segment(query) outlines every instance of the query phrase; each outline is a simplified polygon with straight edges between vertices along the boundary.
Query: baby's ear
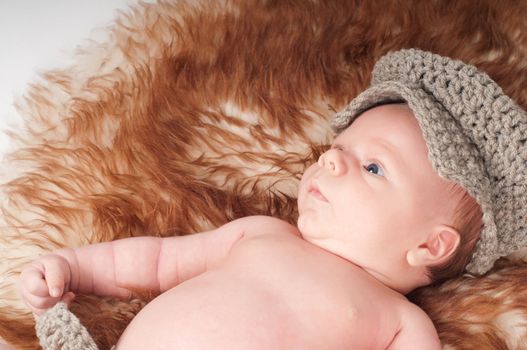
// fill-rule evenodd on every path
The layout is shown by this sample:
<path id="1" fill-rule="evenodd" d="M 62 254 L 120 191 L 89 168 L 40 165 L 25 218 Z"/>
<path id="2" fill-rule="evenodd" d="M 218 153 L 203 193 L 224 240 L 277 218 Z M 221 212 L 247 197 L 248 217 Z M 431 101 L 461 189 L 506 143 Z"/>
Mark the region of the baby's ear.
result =
<path id="1" fill-rule="evenodd" d="M 457 230 L 447 225 L 437 225 L 428 236 L 425 242 L 414 248 L 408 251 L 406 257 L 407 261 L 410 266 L 429 266 L 438 265 L 448 260 L 456 250 L 460 242 L 460 236 Z"/>

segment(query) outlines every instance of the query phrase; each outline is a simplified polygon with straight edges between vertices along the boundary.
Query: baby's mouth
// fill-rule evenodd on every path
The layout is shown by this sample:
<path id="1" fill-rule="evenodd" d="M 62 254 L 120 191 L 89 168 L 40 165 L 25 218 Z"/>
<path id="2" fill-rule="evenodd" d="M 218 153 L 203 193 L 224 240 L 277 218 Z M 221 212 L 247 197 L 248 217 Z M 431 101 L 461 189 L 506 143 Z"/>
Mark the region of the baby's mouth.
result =
<path id="1" fill-rule="evenodd" d="M 328 201 L 325 196 L 321 193 L 317 184 L 315 180 L 313 180 L 310 185 L 308 189 L 308 193 L 312 195 L 319 200 L 324 202 L 328 202 Z"/>

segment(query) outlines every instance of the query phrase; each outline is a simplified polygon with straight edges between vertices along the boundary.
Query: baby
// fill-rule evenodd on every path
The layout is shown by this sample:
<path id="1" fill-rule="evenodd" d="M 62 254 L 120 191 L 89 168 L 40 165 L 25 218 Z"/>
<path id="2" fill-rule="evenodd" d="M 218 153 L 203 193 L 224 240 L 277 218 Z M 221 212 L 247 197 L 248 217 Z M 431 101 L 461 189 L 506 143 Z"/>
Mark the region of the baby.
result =
<path id="1" fill-rule="evenodd" d="M 28 307 L 38 316 L 61 300 L 68 304 L 77 293 L 128 298 L 133 290 L 146 289 L 160 294 L 135 317 L 119 339 L 118 349 L 440 349 L 440 343 L 432 322 L 425 313 L 403 296 L 411 291 L 465 271 L 480 274 L 486 272 L 497 258 L 516 250 L 526 243 L 524 192 L 527 155 L 519 133 L 512 132 L 515 127 L 526 128 L 527 116 L 488 77 L 471 66 L 430 53 L 411 49 L 387 54 L 377 63 L 373 75 L 373 85 L 333 118 L 333 126 L 337 135 L 331 147 L 303 174 L 298 193 L 298 221 L 296 227 L 273 217 L 258 216 L 241 218 L 211 231 L 170 238 L 138 237 L 56 251 L 37 260 L 23 270 L 21 277 L 21 293 Z M 483 100 L 473 104 L 473 95 L 463 92 L 463 88 L 484 96 Z M 508 135 L 506 143 L 497 139 L 496 127 Z M 458 99 L 446 98 L 457 92 Z"/>

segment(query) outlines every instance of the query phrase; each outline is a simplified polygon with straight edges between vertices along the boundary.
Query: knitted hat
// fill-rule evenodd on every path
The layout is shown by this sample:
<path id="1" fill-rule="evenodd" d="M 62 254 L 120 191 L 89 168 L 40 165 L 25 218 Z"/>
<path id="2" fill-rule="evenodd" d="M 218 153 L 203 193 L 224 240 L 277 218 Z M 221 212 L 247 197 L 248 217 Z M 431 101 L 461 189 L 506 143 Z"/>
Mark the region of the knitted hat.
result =
<path id="1" fill-rule="evenodd" d="M 483 228 L 471 259 L 465 270 L 471 273 L 482 274 L 488 271 L 499 257 L 508 255 L 527 245 L 527 114 L 508 97 L 488 75 L 463 62 L 416 49 L 408 49 L 390 53 L 382 57 L 374 67 L 371 86 L 357 97 L 343 110 L 334 116 L 332 122 L 333 130 L 338 133 L 351 124 L 361 113 L 370 108 L 385 103 L 404 100 L 412 111 L 418 121 L 428 148 L 430 162 L 440 176 L 458 183 L 474 197 L 481 207 L 483 214 Z"/>
<path id="2" fill-rule="evenodd" d="M 37 319 L 36 326 L 36 333 L 43 350 L 98 350 L 97 346 L 88 332 L 75 315 L 68 310 L 66 304 L 58 302 L 55 306 L 49 309 Z"/>

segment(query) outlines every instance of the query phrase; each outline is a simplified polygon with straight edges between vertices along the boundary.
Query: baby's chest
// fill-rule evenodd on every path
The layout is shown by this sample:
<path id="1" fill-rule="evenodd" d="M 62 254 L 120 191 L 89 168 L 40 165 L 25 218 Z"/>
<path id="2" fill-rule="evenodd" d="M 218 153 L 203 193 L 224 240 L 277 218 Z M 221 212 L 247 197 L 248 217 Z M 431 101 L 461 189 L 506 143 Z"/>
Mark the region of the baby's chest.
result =
<path id="1" fill-rule="evenodd" d="M 123 348 L 143 348 L 141 341 L 147 342 L 153 338 L 159 339 L 159 344 L 168 344 L 175 349 L 207 349 L 211 348 L 240 349 L 340 349 L 355 348 L 386 349 L 396 331 L 396 313 L 389 307 L 395 303 L 383 299 L 377 290 L 336 260 L 327 259 L 297 242 L 247 241 L 245 246 L 235 247 L 226 261 L 209 272 L 187 281 L 158 297 L 145 307 L 134 320 L 122 337 Z"/>
<path id="2" fill-rule="evenodd" d="M 398 329 L 399 319 L 396 306 L 401 302 L 378 285 L 365 278 L 363 274 L 356 272 L 340 259 L 329 258 L 304 246 L 287 243 L 254 241 L 240 247 L 240 251 L 234 253 L 232 264 L 234 270 L 238 270 L 242 280 L 247 281 L 261 291 L 267 296 L 259 300 L 269 312 L 277 317 L 269 325 L 278 327 L 290 334 L 301 335 L 305 344 L 324 344 L 323 348 L 347 348 L 353 345 L 371 348 L 383 348 L 392 340 Z"/>

